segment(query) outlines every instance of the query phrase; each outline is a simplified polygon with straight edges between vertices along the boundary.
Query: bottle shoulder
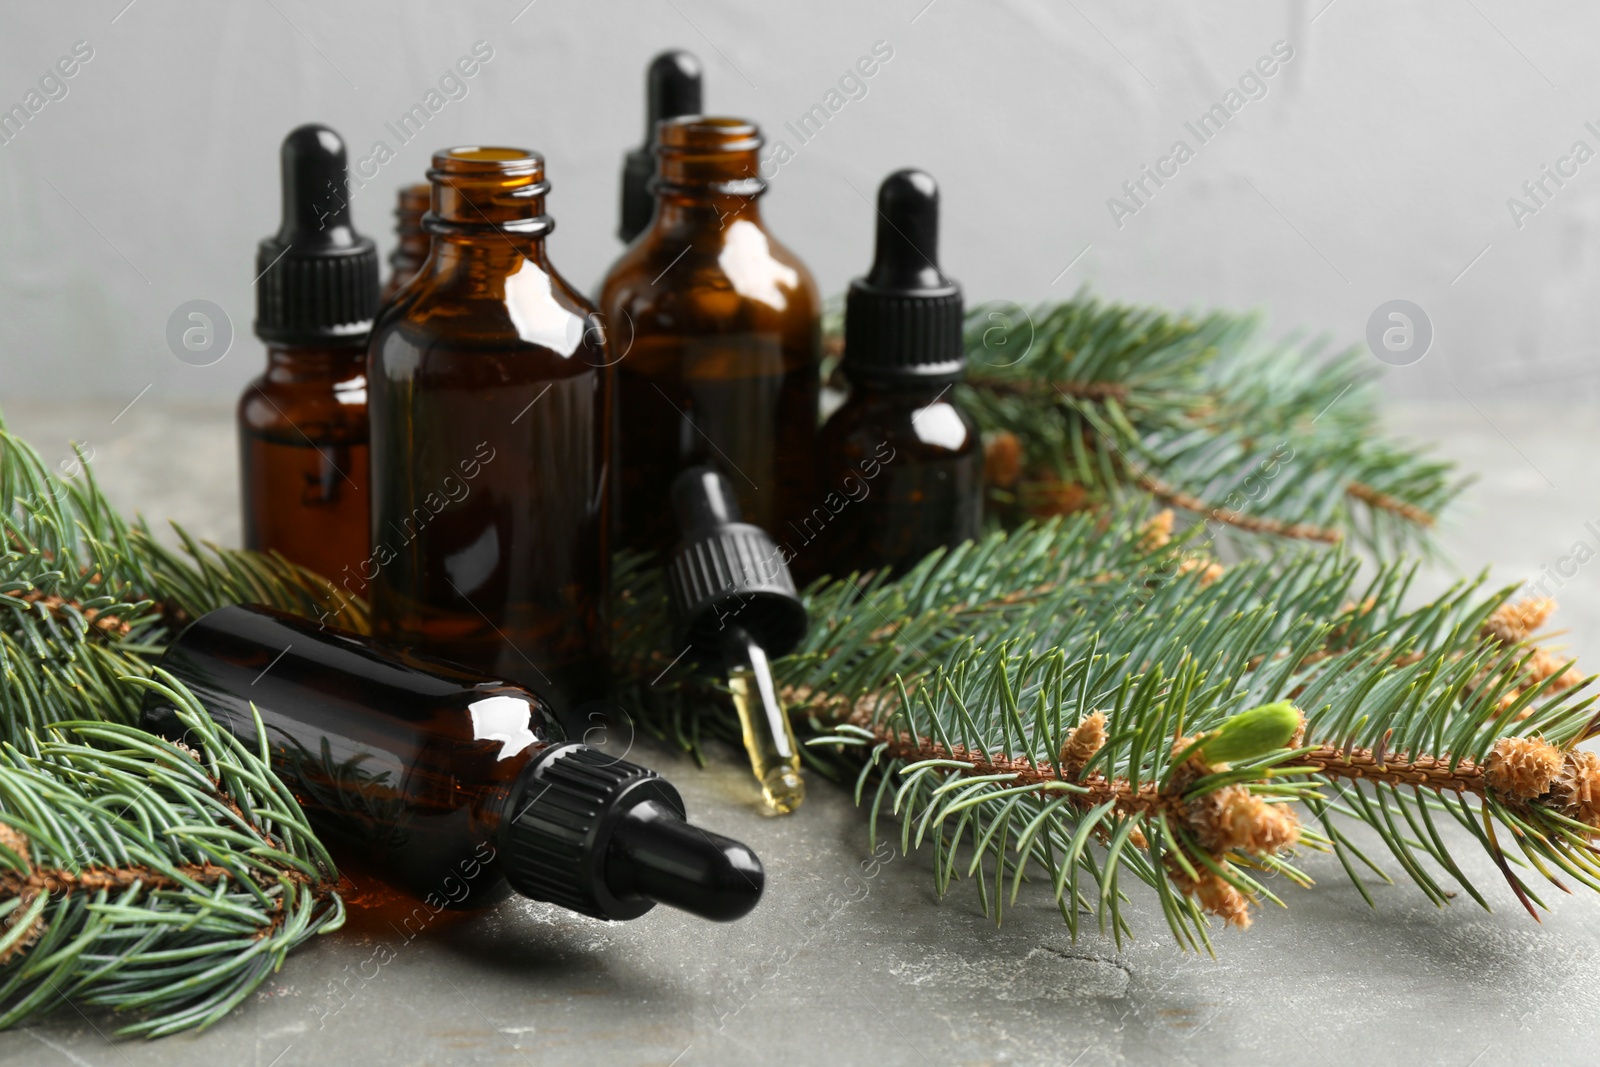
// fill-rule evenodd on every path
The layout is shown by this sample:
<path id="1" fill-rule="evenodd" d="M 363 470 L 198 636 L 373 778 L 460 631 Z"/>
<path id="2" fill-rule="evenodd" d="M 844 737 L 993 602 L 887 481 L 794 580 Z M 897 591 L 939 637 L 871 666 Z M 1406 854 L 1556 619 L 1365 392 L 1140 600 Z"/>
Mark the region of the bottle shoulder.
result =
<path id="1" fill-rule="evenodd" d="M 463 269 L 414 278 L 380 314 L 369 340 L 369 356 L 374 374 L 413 371 L 423 362 L 449 362 L 453 353 L 517 355 L 548 365 L 547 372 L 562 377 L 605 367 L 604 340 L 594 305 L 548 264 L 524 259 L 517 270 L 495 274 Z"/>
<path id="2" fill-rule="evenodd" d="M 299 432 L 302 427 L 337 428 L 341 434 L 365 435 L 367 423 L 367 384 L 365 359 L 327 373 L 295 374 L 278 367 L 270 367 L 251 381 L 243 390 L 235 407 L 240 425 L 253 430 Z"/>
<path id="3" fill-rule="evenodd" d="M 807 267 L 787 248 L 758 225 L 738 219 L 724 229 L 699 230 L 682 236 L 669 232 L 649 231 L 626 249 L 605 276 L 600 293 L 600 311 L 609 320 L 622 319 L 663 332 L 700 333 L 737 332 L 754 324 L 796 332 L 815 329 L 821 306 L 819 291 Z"/>

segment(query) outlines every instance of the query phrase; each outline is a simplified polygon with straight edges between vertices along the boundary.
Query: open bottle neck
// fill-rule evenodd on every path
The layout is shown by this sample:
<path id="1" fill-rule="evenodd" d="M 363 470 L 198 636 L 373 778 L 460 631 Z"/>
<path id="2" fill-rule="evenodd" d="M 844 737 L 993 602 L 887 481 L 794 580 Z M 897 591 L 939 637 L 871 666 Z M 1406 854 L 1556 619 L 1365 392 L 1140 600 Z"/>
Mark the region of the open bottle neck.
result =
<path id="1" fill-rule="evenodd" d="M 758 201 L 752 197 L 728 196 L 685 196 L 672 194 L 658 196 L 652 225 L 665 232 L 687 232 L 725 230 L 736 221 L 746 221 L 765 228 Z"/>
<path id="2" fill-rule="evenodd" d="M 515 148 L 468 147 L 436 152 L 428 174 L 431 185 L 429 210 L 420 223 L 431 239 L 430 272 L 436 275 L 470 265 L 479 269 L 509 271 L 524 259 L 547 266 L 544 238 L 555 226 L 544 210 L 550 183 L 545 180 L 543 159 L 537 153 Z"/>
<path id="3" fill-rule="evenodd" d="M 546 235 L 555 225 L 543 208 L 551 185 L 545 180 L 543 158 L 520 148 L 455 148 L 436 153 L 428 175 L 432 186 L 430 209 L 421 224 L 432 236 L 517 243 Z"/>
<path id="4" fill-rule="evenodd" d="M 767 187 L 759 172 L 760 133 L 753 124 L 738 119 L 691 116 L 665 120 L 658 124 L 656 143 L 657 171 L 650 187 L 657 201 L 653 225 L 665 229 L 726 229 L 735 219 L 761 224 L 759 202 Z"/>

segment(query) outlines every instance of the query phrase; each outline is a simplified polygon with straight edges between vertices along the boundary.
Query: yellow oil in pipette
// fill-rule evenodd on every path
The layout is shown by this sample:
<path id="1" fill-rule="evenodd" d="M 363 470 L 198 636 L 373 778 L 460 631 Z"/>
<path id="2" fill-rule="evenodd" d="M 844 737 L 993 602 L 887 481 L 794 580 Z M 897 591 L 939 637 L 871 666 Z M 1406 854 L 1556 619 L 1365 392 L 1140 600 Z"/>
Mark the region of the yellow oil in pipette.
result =
<path id="1" fill-rule="evenodd" d="M 755 776 L 761 787 L 764 801 L 771 814 L 788 814 L 800 806 L 805 794 L 798 746 L 788 717 L 778 697 L 765 651 L 741 630 L 736 630 L 730 637 L 727 647 L 729 666 L 728 684 L 740 720 L 744 744 Z"/>

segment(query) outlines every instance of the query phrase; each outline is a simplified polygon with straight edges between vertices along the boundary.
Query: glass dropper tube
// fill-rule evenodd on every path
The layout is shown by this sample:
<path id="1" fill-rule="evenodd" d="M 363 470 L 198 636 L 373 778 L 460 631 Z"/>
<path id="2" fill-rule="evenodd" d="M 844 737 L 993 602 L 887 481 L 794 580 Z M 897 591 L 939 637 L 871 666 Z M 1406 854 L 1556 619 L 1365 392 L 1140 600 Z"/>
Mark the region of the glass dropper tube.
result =
<path id="1" fill-rule="evenodd" d="M 728 685 L 740 720 L 744 744 L 755 776 L 761 787 L 764 801 L 773 814 L 789 814 L 803 802 L 805 791 L 798 746 L 791 723 L 778 695 L 766 653 L 759 643 L 743 628 L 733 627 L 724 646 L 728 672 Z"/>
<path id="2" fill-rule="evenodd" d="M 769 660 L 792 652 L 804 638 L 810 620 L 780 551 L 766 530 L 742 521 L 731 483 L 720 471 L 699 464 L 679 472 L 672 487 L 673 509 L 682 538 L 669 557 L 666 572 L 669 607 L 677 637 L 699 651 L 698 662 L 708 669 L 723 666 L 753 771 L 769 814 L 788 814 L 802 804 L 804 791 L 798 745 L 774 683 Z"/>

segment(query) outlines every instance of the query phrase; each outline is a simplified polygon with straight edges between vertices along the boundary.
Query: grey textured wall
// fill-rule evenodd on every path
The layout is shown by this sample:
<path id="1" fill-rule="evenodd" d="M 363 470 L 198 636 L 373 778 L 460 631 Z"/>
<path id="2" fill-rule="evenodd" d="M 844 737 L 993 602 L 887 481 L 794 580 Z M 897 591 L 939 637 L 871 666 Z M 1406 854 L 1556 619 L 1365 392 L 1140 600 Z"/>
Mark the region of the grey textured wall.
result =
<path id="1" fill-rule="evenodd" d="M 553 179 L 554 261 L 579 285 L 591 287 L 613 257 L 619 155 L 641 136 L 641 69 L 660 47 L 690 47 L 707 65 L 709 108 L 753 117 L 792 150 L 767 198 L 770 222 L 834 293 L 868 261 L 874 184 L 888 170 L 911 163 L 933 170 L 945 189 L 944 260 L 972 297 L 1040 301 L 1090 283 L 1109 297 L 1182 306 L 1265 307 L 1276 329 L 1302 327 L 1355 343 L 1378 304 L 1403 297 L 1423 307 L 1437 332 L 1427 359 L 1389 374 L 1393 395 L 1410 399 L 1584 397 L 1592 391 L 1600 169 L 1574 142 L 1600 151 L 1600 72 L 1591 61 L 1600 10 L 1577 2 L 1310 0 L 1239 2 L 1067 0 L 814 0 L 786 4 L 701 0 L 477 0 L 455 3 L 276 0 L 100 0 L 6 6 L 0 14 L 0 111 L 36 103 L 36 112 L 0 132 L 0 398 L 12 404 L 47 391 L 131 399 L 142 390 L 223 398 L 235 393 L 261 360 L 251 335 L 253 244 L 276 225 L 276 144 L 293 124 L 320 119 L 342 131 L 360 160 L 381 140 L 395 153 L 354 196 L 358 223 L 388 245 L 393 188 L 419 177 L 431 149 L 453 143 L 514 143 L 543 150 Z M 187 366 L 168 351 L 164 327 L 173 308 L 203 298 L 224 307 L 238 332 L 230 354 L 210 367 Z M 387 128 L 481 40 L 494 57 L 404 145 Z M 894 56 L 804 145 L 783 126 L 820 102 L 878 41 Z M 1219 103 L 1227 124 L 1203 141 L 1189 126 Z M 76 45 L 93 56 L 59 82 L 53 72 Z M 1169 174 L 1158 188 L 1143 167 Z"/>

